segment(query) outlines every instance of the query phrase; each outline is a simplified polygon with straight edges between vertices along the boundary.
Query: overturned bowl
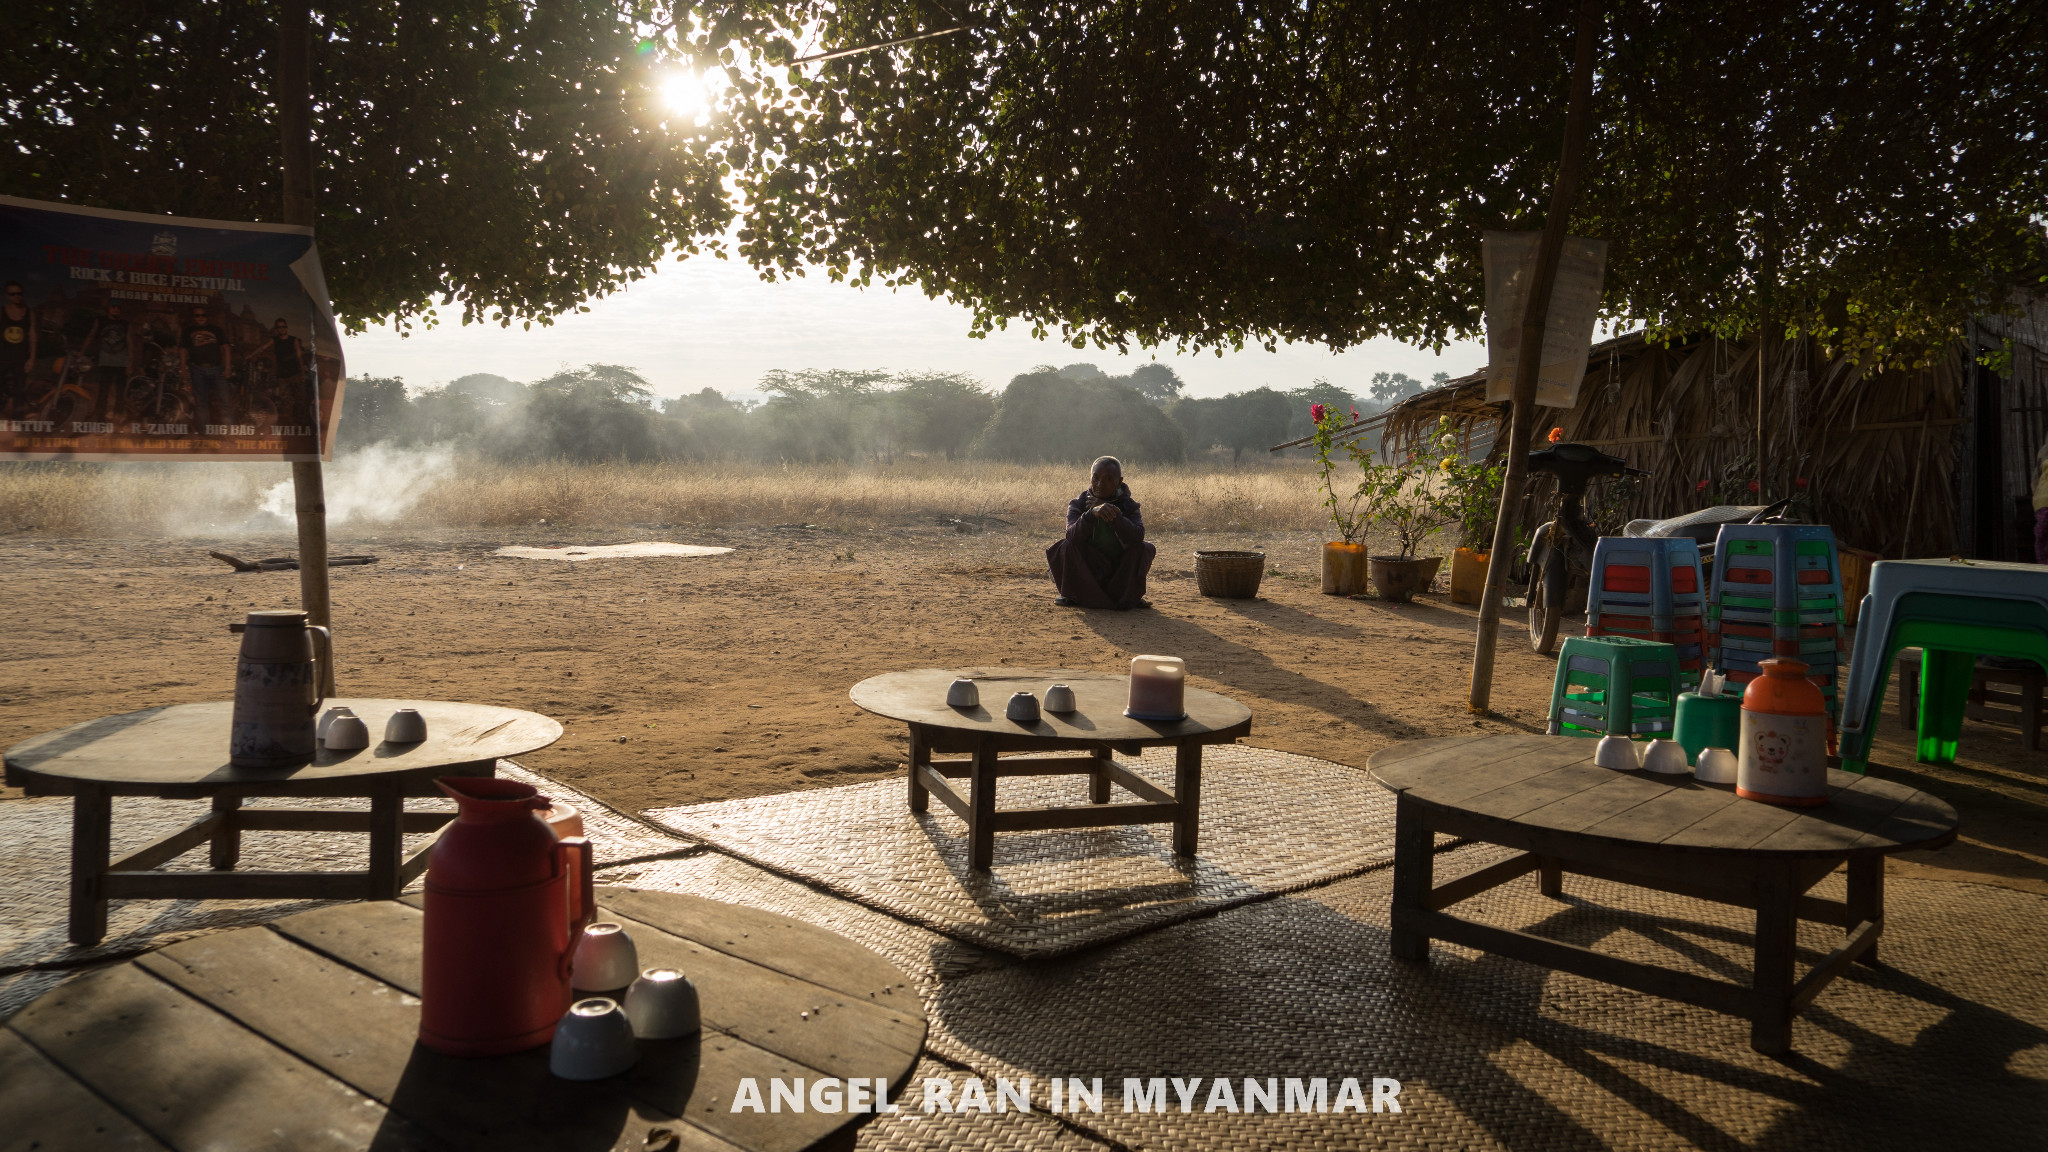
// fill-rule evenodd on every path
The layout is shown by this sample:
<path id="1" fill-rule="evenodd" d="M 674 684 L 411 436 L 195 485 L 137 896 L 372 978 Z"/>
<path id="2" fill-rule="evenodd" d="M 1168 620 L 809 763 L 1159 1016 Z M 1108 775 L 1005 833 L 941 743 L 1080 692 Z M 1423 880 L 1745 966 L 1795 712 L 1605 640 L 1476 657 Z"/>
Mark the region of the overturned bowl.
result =
<path id="1" fill-rule="evenodd" d="M 1647 772 L 1669 775 L 1685 775 L 1690 773 L 1684 748 L 1675 741 L 1667 739 L 1655 739 L 1644 748 L 1641 766 Z"/>
<path id="2" fill-rule="evenodd" d="M 1730 749 L 1711 747 L 1703 750 L 1699 753 L 1695 776 L 1702 783 L 1733 784 L 1737 781 L 1738 758 Z"/>
<path id="3" fill-rule="evenodd" d="M 1031 692 L 1018 692 L 1011 696 L 1006 707 L 1006 715 L 1008 719 L 1021 724 L 1029 724 L 1037 722 L 1040 718 L 1040 707 L 1038 699 Z"/>
<path id="4" fill-rule="evenodd" d="M 1640 766 L 1637 748 L 1628 737 L 1614 735 L 1606 735 L 1601 737 L 1596 747 L 1594 761 L 1597 766 L 1618 771 L 1634 771 Z"/>
<path id="5" fill-rule="evenodd" d="M 952 707 L 973 707 L 979 704 L 978 687 L 972 679 L 961 678 L 953 680 L 948 689 L 946 703 Z"/>
<path id="6" fill-rule="evenodd" d="M 1072 713 L 1076 707 L 1075 696 L 1070 686 L 1063 684 L 1053 684 L 1046 690 L 1043 705 L 1045 711 L 1055 713 Z"/>
<path id="7" fill-rule="evenodd" d="M 427 739 L 427 727 L 424 717 L 414 708 L 400 708 L 393 713 L 387 722 L 384 739 L 390 743 L 417 743 Z"/>

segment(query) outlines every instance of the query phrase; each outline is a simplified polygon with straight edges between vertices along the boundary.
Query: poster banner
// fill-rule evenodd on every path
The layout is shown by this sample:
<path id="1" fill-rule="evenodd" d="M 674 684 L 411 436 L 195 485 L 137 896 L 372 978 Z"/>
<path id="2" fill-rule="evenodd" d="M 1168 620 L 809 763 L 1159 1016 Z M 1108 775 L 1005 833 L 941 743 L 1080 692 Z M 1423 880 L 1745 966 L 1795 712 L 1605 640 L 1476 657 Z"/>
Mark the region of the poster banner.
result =
<path id="1" fill-rule="evenodd" d="M 1539 406 L 1567 409 L 1574 407 L 1584 377 L 1602 295 L 1607 240 L 1566 236 L 1562 250 L 1546 323 L 1536 402 Z M 1487 402 L 1498 403 L 1511 399 L 1527 299 L 1527 287 L 1534 274 L 1542 233 L 1487 231 L 1483 237 L 1488 357 Z"/>
<path id="2" fill-rule="evenodd" d="M 310 227 L 145 215 L 0 196 L 0 426 L 0 459 L 122 460 L 126 459 L 311 460 L 330 455 L 345 375 L 340 344 Z"/>

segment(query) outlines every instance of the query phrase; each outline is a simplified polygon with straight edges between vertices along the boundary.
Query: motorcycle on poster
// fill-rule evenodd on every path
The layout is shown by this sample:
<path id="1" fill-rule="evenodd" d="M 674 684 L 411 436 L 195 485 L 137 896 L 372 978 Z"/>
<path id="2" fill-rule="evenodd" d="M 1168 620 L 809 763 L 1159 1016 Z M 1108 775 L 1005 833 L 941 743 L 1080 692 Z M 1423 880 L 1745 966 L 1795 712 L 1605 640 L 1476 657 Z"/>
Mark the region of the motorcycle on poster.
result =
<path id="1" fill-rule="evenodd" d="M 344 377 L 341 348 L 310 227 L 144 215 L 0 196 L 0 459 L 149 459 L 314 460 L 330 455 Z"/>

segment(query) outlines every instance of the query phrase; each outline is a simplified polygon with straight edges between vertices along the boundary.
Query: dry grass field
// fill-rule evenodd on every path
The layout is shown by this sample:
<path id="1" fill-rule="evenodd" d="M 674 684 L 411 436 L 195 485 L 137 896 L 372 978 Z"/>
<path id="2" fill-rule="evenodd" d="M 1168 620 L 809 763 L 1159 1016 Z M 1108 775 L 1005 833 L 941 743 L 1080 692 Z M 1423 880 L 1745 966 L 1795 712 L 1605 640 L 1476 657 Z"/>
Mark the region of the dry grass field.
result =
<path id="1" fill-rule="evenodd" d="M 696 528 L 804 525 L 844 531 L 993 515 L 1019 528 L 1050 530 L 1059 526 L 1065 503 L 1086 485 L 1085 466 L 901 459 L 890 465 L 582 464 L 555 462 L 512 465 L 430 451 L 386 452 L 371 450 L 329 465 L 329 503 L 334 522 L 381 523 L 440 529 L 653 525 Z M 0 465 L 0 532 L 36 531 L 68 536 L 201 533 L 242 524 L 289 474 L 285 465 L 36 465 Z M 1322 521 L 1311 472 L 1303 463 L 1130 468 L 1129 479 L 1154 531 L 1314 531 Z"/>

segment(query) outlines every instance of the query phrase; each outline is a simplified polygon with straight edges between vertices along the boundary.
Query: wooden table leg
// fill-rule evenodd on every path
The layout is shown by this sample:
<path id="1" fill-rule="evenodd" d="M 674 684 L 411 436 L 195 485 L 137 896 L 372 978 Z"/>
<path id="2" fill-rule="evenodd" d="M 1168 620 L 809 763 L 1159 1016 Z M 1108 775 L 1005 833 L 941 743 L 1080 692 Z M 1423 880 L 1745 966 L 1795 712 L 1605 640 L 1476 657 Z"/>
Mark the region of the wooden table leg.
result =
<path id="1" fill-rule="evenodd" d="M 69 923 L 69 939 L 75 945 L 89 947 L 100 943 L 106 932 L 106 901 L 101 895 L 101 879 L 110 860 L 111 795 L 103 785 L 81 784 L 74 796 Z"/>
<path id="2" fill-rule="evenodd" d="M 1774 862 L 1763 864 L 1758 877 L 1751 1047 L 1757 1052 L 1775 1057 L 1790 1051 L 1792 1012 L 1791 994 L 1794 985 L 1796 926 L 1794 887 L 1790 863 Z"/>
<path id="3" fill-rule="evenodd" d="M 990 743 L 983 742 L 975 748 L 970 772 L 971 783 L 969 831 L 971 868 L 986 871 L 992 869 L 994 836 L 993 817 L 995 806 L 997 753 Z"/>
<path id="4" fill-rule="evenodd" d="M 1198 842 L 1202 746 L 1197 743 L 1185 743 L 1176 746 L 1176 774 L 1175 797 L 1180 810 L 1174 822 L 1173 848 L 1176 855 L 1195 856 Z"/>
<path id="5" fill-rule="evenodd" d="M 395 785 L 381 786 L 371 798 L 369 861 L 369 899 L 396 899 L 401 893 L 399 877 L 403 861 L 403 796 Z"/>
<path id="6" fill-rule="evenodd" d="M 930 765 L 931 757 L 930 749 L 920 726 L 913 724 L 909 726 L 908 805 L 911 813 L 926 813 L 929 808 L 929 792 L 920 777 L 920 768 Z"/>
<path id="7" fill-rule="evenodd" d="M 1543 857 L 1538 867 L 1539 879 L 1539 890 L 1541 895 L 1552 898 L 1562 898 L 1562 869 L 1559 861 L 1552 857 Z"/>
<path id="8" fill-rule="evenodd" d="M 209 841 L 209 866 L 216 870 L 232 870 L 237 866 L 239 859 L 241 829 L 237 818 L 242 804 L 241 797 L 221 795 L 212 799 L 212 810 L 221 816 L 221 821 Z"/>
<path id="9" fill-rule="evenodd" d="M 1884 860 L 1881 855 L 1852 857 L 1848 863 L 1846 904 L 1852 920 L 1868 920 L 1882 925 L 1883 916 L 1883 890 Z M 1873 942 L 1858 958 L 1858 962 L 1873 966 L 1877 966 L 1877 943 Z M 1856 926 L 1853 922 L 1847 930 L 1853 933 Z"/>
<path id="10" fill-rule="evenodd" d="M 1429 959 L 1429 937 L 1415 928 L 1414 922 L 1427 908 L 1427 899 L 1433 884 L 1433 834 L 1418 808 L 1403 794 L 1397 799 L 1390 943 L 1391 954 L 1398 959 L 1425 962 Z"/>
<path id="11" fill-rule="evenodd" d="M 1090 802 L 1094 804 L 1107 804 L 1111 798 L 1111 779 L 1108 768 L 1113 753 L 1107 746 L 1097 747 L 1094 753 L 1095 765 L 1090 778 Z"/>

